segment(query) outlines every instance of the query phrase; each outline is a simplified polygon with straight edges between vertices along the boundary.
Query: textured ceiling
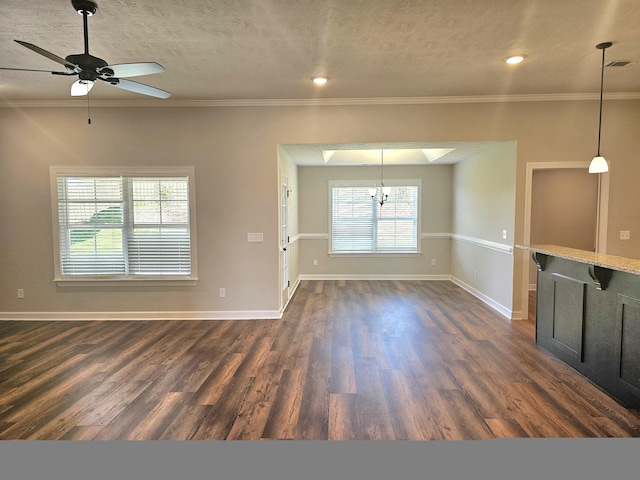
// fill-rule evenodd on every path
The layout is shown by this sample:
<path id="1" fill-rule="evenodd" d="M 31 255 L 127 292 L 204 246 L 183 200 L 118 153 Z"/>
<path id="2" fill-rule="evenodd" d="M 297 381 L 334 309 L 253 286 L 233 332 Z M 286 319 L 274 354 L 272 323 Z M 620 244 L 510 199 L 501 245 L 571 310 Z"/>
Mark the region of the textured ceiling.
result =
<path id="1" fill-rule="evenodd" d="M 173 93 L 169 100 L 158 100 L 111 87 L 100 81 L 90 94 L 96 101 L 162 102 L 268 100 L 351 99 L 414 97 L 466 97 L 471 96 L 599 94 L 601 51 L 594 48 L 597 43 L 611 41 L 615 44 L 606 51 L 607 61 L 626 60 L 637 62 L 625 67 L 607 67 L 605 79 L 606 93 L 640 93 L 640 0 L 98 0 L 98 13 L 89 18 L 89 52 L 111 63 L 155 61 L 165 66 L 167 72 L 134 79 Z M 82 19 L 67 0 L 1 0 L 0 5 L 0 67 L 58 70 L 58 64 L 15 43 L 14 39 L 30 42 L 59 56 L 83 52 Z M 69 91 L 73 78 L 33 72 L 0 71 L 0 102 L 70 100 Z M 502 58 L 517 53 L 528 55 L 524 63 L 516 66 L 505 65 Z M 319 89 L 308 80 L 319 73 L 330 77 L 329 83 Z"/>

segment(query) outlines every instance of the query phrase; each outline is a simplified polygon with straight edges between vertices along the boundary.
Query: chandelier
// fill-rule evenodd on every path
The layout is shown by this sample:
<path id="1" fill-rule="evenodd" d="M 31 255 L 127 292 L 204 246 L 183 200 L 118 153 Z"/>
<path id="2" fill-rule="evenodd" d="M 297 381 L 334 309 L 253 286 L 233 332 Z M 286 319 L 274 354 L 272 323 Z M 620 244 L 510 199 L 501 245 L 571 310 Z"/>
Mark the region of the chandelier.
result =
<path id="1" fill-rule="evenodd" d="M 391 187 L 386 187 L 384 184 L 384 152 L 385 151 L 381 150 L 381 172 L 380 189 L 375 185 L 369 189 L 369 193 L 372 199 L 374 199 L 379 196 L 379 199 L 375 200 L 382 206 L 387 201 L 388 197 L 391 192 Z"/>

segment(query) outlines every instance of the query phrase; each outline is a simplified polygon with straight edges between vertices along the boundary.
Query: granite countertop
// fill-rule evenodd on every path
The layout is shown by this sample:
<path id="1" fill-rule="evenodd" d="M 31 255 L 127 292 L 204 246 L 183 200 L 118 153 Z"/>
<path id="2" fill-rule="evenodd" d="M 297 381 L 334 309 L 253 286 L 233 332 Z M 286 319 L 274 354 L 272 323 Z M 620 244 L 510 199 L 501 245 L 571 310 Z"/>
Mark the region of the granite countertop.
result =
<path id="1" fill-rule="evenodd" d="M 617 256 L 604 254 L 572 248 L 553 245 L 531 245 L 527 246 L 519 245 L 515 246 L 522 249 L 558 257 L 583 263 L 602 267 L 629 273 L 640 275 L 640 260 Z"/>

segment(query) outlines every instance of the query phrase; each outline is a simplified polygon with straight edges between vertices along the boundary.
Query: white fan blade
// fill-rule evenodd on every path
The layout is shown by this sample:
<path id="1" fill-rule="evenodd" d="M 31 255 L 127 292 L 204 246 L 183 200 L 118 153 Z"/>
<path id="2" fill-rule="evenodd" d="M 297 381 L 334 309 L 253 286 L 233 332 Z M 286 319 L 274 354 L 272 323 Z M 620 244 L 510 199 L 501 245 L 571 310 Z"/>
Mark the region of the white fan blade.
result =
<path id="1" fill-rule="evenodd" d="M 134 63 L 124 64 L 108 65 L 105 69 L 110 69 L 114 72 L 112 76 L 118 78 L 140 76 L 165 72 L 165 69 L 160 64 L 153 62 L 147 62 L 143 63 Z"/>
<path id="2" fill-rule="evenodd" d="M 171 93 L 154 87 L 129 80 L 123 79 L 113 79 L 106 82 L 116 87 L 121 89 L 154 97 L 165 99 L 171 96 Z"/>
<path id="3" fill-rule="evenodd" d="M 80 96 L 87 95 L 93 86 L 95 82 L 89 82 L 78 80 L 72 84 L 71 89 L 71 96 Z"/>

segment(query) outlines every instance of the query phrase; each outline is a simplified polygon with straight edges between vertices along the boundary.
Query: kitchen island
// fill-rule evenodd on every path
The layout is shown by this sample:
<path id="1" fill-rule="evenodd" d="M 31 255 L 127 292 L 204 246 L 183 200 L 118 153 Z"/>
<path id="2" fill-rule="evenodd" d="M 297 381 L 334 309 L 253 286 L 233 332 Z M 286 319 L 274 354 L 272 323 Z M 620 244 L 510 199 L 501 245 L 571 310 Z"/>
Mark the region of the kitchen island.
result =
<path id="1" fill-rule="evenodd" d="M 603 254 L 553 245 L 518 246 L 530 251 L 538 269 L 536 299 L 536 343 L 583 374 L 627 406 L 636 409 L 640 408 L 640 260 Z"/>

